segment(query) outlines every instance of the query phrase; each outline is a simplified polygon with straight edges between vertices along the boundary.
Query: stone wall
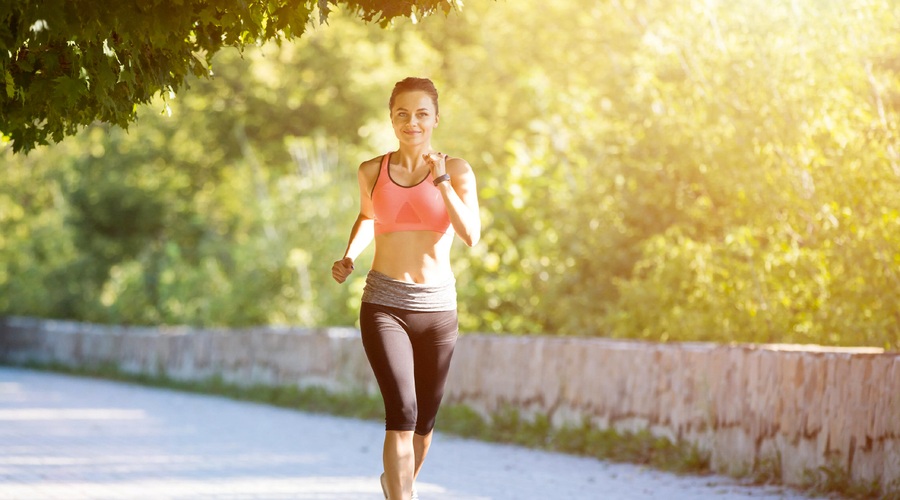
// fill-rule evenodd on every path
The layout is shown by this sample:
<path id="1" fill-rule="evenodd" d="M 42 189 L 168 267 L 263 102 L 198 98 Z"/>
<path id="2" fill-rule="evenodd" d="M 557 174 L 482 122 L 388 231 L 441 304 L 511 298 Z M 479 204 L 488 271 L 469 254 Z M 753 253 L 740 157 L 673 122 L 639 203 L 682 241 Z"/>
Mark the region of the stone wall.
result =
<path id="1" fill-rule="evenodd" d="M 527 414 L 547 414 L 556 426 L 590 419 L 599 426 L 628 430 L 648 429 L 656 434 L 695 443 L 710 452 L 714 469 L 721 472 L 745 473 L 756 460 L 780 464 L 785 483 L 800 484 L 805 471 L 838 464 L 856 480 L 876 480 L 893 489 L 900 487 L 900 354 L 869 348 L 848 349 L 790 345 L 734 346 L 694 343 L 652 343 L 589 338 L 521 337 L 463 335 L 458 342 L 445 401 L 466 404 L 487 415 L 509 404 Z M 325 387 L 333 391 L 377 391 L 356 331 L 347 328 L 212 330 L 177 328 L 131 328 L 23 318 L 0 319 L 0 363 L 52 362 L 75 366 L 110 363 L 129 373 L 162 374 L 178 379 L 195 380 L 217 375 L 236 384 L 290 384 Z"/>

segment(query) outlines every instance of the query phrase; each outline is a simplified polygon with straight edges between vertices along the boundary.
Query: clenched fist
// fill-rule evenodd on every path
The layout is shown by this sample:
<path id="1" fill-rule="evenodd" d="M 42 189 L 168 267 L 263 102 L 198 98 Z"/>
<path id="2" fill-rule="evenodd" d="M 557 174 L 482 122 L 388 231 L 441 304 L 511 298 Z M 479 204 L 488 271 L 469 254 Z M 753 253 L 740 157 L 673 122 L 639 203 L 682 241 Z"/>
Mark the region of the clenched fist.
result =
<path id="1" fill-rule="evenodd" d="M 342 259 L 334 262 L 332 269 L 332 277 L 339 283 L 343 283 L 352 272 L 354 268 L 353 260 L 348 257 Z"/>

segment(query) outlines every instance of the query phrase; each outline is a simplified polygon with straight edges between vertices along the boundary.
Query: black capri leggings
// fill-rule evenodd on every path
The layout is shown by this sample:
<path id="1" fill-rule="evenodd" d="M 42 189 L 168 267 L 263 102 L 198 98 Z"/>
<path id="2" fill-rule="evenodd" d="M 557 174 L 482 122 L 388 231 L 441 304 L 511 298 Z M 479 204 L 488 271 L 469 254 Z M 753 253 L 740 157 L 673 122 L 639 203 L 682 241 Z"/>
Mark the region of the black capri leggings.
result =
<path id="1" fill-rule="evenodd" d="M 362 302 L 360 312 L 362 343 L 380 389 L 385 405 L 386 430 L 403 431 L 413 430 L 417 435 L 427 435 L 434 427 L 458 333 L 457 311 L 421 312 Z"/>

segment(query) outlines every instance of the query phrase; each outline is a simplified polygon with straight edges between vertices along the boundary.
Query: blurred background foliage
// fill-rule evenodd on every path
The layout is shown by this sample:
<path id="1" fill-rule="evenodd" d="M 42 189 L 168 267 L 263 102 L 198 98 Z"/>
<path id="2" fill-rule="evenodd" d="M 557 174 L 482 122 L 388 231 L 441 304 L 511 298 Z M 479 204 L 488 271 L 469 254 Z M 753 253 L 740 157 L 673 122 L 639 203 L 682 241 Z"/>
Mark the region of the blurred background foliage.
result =
<path id="1" fill-rule="evenodd" d="M 330 280 L 330 264 L 341 255 L 358 207 L 355 174 L 359 162 L 396 147 L 386 111 L 391 85 L 407 75 L 432 77 L 440 89 L 442 122 L 434 147 L 468 159 L 477 172 L 484 224 L 483 241 L 473 249 L 454 246 L 462 330 L 516 334 L 596 335 L 669 341 L 780 342 L 899 347 L 900 336 L 900 4 L 887 0 L 735 0 L 607 0 L 599 2 L 469 1 L 460 12 L 395 23 L 385 30 L 337 13 L 296 41 L 220 52 L 213 61 L 214 79 L 189 79 L 189 89 L 138 110 L 139 120 L 127 131 L 98 123 L 59 144 L 22 155 L 0 150 L 0 313 L 122 323 L 239 326 L 268 323 L 303 325 L 354 324 L 366 265 L 343 287 Z"/>

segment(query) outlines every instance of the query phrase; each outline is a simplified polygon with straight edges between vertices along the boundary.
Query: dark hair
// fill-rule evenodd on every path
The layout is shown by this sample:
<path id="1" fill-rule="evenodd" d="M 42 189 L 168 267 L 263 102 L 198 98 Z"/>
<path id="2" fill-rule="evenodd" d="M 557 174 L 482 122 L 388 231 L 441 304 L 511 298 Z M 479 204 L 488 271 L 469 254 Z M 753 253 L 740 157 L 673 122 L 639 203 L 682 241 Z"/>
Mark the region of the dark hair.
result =
<path id="1" fill-rule="evenodd" d="M 424 78 L 408 77 L 403 80 L 395 84 L 389 102 L 389 110 L 392 110 L 395 102 L 396 96 L 404 92 L 415 91 L 423 91 L 427 93 L 432 100 L 435 107 L 435 113 L 439 114 L 438 103 L 438 93 L 433 83 L 430 79 Z"/>

